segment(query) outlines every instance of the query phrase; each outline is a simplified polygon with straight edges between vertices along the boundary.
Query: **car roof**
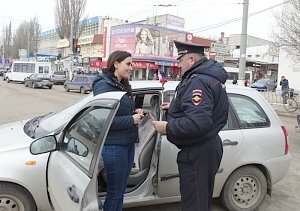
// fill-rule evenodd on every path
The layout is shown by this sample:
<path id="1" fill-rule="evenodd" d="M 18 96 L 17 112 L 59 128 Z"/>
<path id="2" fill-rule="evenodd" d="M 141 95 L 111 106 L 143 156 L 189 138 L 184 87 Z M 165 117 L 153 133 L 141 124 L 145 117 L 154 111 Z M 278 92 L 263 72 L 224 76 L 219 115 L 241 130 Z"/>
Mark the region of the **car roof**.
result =
<path id="1" fill-rule="evenodd" d="M 154 89 L 162 89 L 162 84 L 158 81 L 160 80 L 146 81 L 141 80 L 139 81 L 130 81 L 130 83 L 132 87 L 133 90 L 142 89 L 149 89 L 147 88 Z M 229 93 L 243 93 L 248 91 L 252 92 L 256 92 L 258 91 L 251 88 L 243 86 L 228 84 L 226 84 L 226 91 Z M 167 81 L 164 85 L 164 90 L 168 91 L 169 90 L 175 90 L 180 81 Z"/>
<path id="2" fill-rule="evenodd" d="M 130 81 L 130 83 L 132 87 L 133 90 L 138 89 L 143 89 L 147 88 L 154 89 L 158 89 L 158 90 L 163 88 L 163 86 L 165 90 L 175 90 L 177 85 L 178 85 L 179 81 L 167 81 L 164 85 L 164 86 L 158 81 L 160 80 L 151 80 L 145 81 L 147 80 L 143 80 L 139 81 Z"/>

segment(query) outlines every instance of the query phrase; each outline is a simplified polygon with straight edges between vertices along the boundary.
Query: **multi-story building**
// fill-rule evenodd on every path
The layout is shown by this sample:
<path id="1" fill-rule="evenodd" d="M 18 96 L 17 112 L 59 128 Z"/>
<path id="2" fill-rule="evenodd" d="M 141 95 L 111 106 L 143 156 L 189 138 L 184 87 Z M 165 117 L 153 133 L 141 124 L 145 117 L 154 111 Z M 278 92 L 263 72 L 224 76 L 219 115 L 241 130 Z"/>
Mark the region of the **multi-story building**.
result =
<path id="1" fill-rule="evenodd" d="M 76 55 L 74 57 L 84 69 L 95 70 L 105 67 L 107 58 L 112 51 L 119 50 L 125 50 L 132 53 L 134 70 L 133 75 L 133 79 L 151 79 L 160 77 L 177 78 L 180 74 L 176 59 L 177 52 L 173 42 L 173 40 L 185 41 L 210 46 L 213 41 L 195 37 L 190 33 L 184 32 L 184 19 L 182 18 L 170 15 L 163 15 L 161 16 L 153 17 L 137 23 L 129 23 L 126 21 L 99 16 L 91 18 L 81 23 L 84 27 L 83 31 L 76 43 Z M 41 54 L 54 56 L 59 54 L 63 60 L 64 67 L 70 67 L 70 44 L 68 39 L 59 39 L 55 29 L 45 32 L 41 33 L 41 39 L 39 53 Z M 96 62 L 93 60 L 99 60 Z"/>
<path id="2" fill-rule="evenodd" d="M 248 35 L 247 38 L 246 61 L 246 67 L 247 71 L 252 71 L 253 78 L 249 80 L 252 81 L 262 78 L 270 78 L 277 82 L 278 78 L 278 71 L 279 53 L 279 49 L 275 45 L 275 43 L 267 40 L 255 37 Z M 234 34 L 227 37 L 220 37 L 223 43 L 229 46 L 229 53 L 226 58 L 224 62 L 224 66 L 233 67 L 238 68 L 239 63 L 240 51 L 241 34 Z"/>

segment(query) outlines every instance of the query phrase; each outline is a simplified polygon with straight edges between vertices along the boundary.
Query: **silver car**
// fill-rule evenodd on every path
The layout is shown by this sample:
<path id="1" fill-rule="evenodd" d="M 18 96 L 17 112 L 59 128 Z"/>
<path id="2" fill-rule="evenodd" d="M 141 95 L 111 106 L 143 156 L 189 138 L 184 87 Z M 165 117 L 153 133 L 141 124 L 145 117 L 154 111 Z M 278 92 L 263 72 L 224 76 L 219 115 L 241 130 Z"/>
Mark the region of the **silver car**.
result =
<path id="1" fill-rule="evenodd" d="M 0 168 L 5 170 L 0 172 L 0 206 L 8 210 L 57 210 L 102 210 L 102 206 L 106 193 L 106 175 L 99 156 L 108 130 L 119 105 L 123 92 L 109 92 L 95 97 L 91 95 L 63 110 L 45 116 L 6 125 L 0 127 Z M 246 87 L 234 86 L 228 86 L 227 90 L 230 103 L 230 110 L 227 124 L 220 133 L 224 148 L 224 155 L 215 182 L 214 197 L 220 197 L 223 204 L 228 210 L 239 210 L 243 209 L 256 210 L 264 199 L 267 193 L 271 193 L 273 185 L 282 179 L 289 169 L 291 159 L 288 150 L 288 139 L 287 132 L 274 110 L 257 91 Z M 136 146 L 135 159 L 135 165 L 130 175 L 124 201 L 124 207 L 131 207 L 180 201 L 179 182 L 176 160 L 178 149 L 166 140 L 167 136 L 156 134 L 147 113 L 139 125 L 139 142 Z M 162 119 L 164 114 L 158 109 L 162 101 L 168 101 L 172 99 L 177 82 L 167 82 L 163 88 L 159 82 L 155 81 L 132 82 L 136 107 L 142 107 L 144 111 Z"/>

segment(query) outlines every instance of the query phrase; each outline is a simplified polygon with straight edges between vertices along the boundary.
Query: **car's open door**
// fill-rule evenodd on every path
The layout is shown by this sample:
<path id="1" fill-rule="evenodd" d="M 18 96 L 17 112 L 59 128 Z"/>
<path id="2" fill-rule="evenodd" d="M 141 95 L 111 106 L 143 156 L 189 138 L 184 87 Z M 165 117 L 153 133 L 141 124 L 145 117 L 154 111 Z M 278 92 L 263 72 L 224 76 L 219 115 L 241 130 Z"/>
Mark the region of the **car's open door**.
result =
<path id="1" fill-rule="evenodd" d="M 59 144 L 60 150 L 52 152 L 49 159 L 47 175 L 48 179 L 48 191 L 51 202 L 55 210 L 60 210 L 64 211 L 69 210 L 75 211 L 88 210 L 102 210 L 102 204 L 98 196 L 97 178 L 98 174 L 99 155 L 102 149 L 106 136 L 119 105 L 119 101 L 124 93 L 120 92 L 115 92 L 112 94 L 106 93 L 98 96 L 90 102 L 69 122 L 60 135 L 59 140 Z"/>

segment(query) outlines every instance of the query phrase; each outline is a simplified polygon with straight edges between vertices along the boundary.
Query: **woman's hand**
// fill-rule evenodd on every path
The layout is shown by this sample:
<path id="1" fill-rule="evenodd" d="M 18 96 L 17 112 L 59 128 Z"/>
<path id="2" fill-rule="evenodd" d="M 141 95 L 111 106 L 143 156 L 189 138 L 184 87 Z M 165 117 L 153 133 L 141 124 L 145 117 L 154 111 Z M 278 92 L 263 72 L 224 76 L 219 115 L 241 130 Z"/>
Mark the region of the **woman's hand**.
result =
<path id="1" fill-rule="evenodd" d="M 134 124 L 139 124 L 144 115 L 139 113 L 132 115 L 134 122 Z"/>
<path id="2" fill-rule="evenodd" d="M 160 107 L 161 110 L 168 110 L 170 105 L 170 103 L 168 102 L 163 102 Z"/>

